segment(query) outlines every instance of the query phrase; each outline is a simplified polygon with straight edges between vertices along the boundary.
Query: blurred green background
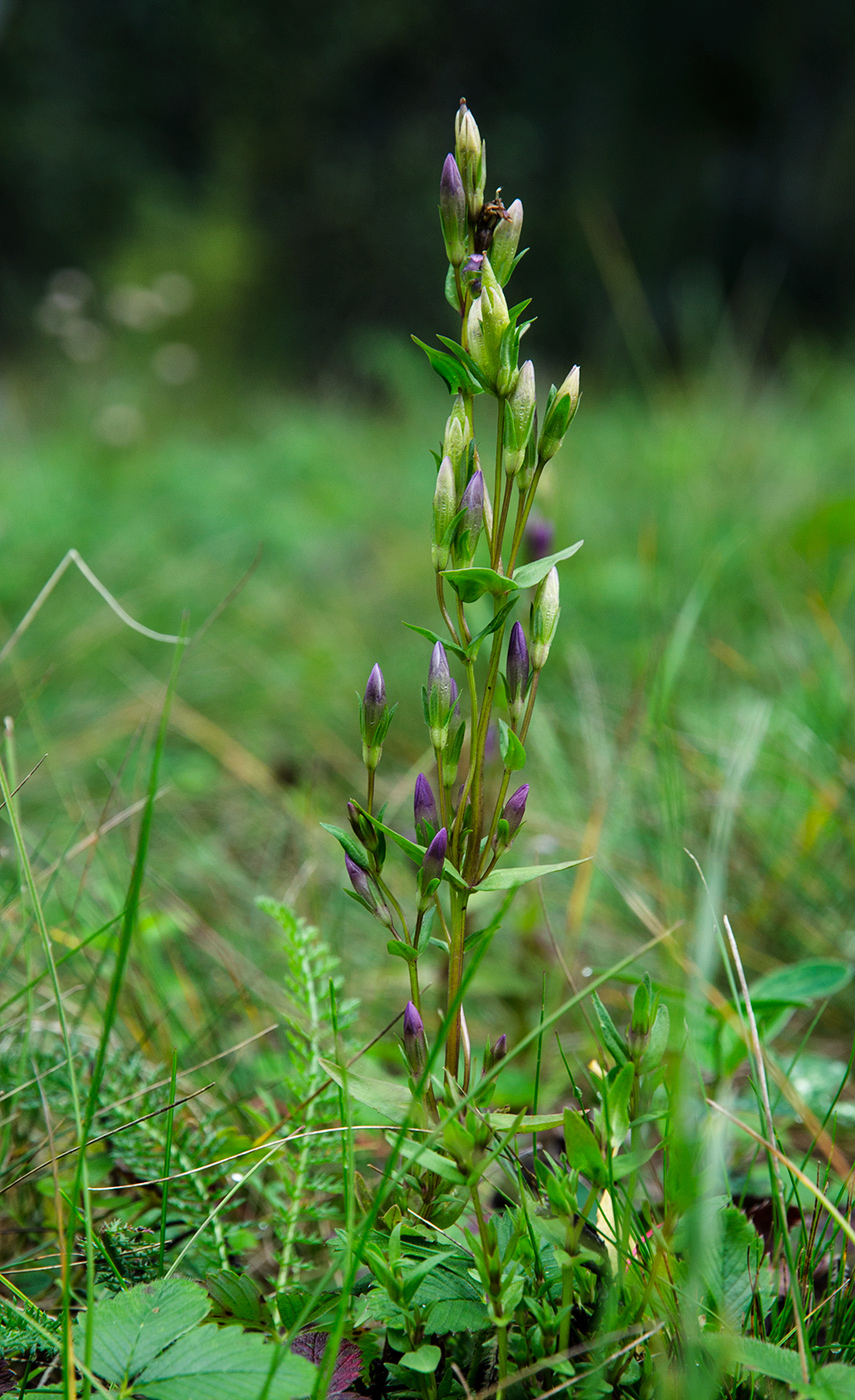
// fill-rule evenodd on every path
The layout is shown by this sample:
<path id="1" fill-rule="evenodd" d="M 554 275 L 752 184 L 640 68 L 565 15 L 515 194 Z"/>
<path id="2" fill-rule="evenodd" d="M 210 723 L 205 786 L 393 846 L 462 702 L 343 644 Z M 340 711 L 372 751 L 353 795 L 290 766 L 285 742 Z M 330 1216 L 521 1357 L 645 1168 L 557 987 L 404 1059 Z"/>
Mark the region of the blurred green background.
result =
<path id="1" fill-rule="evenodd" d="M 322 7 L 188 0 L 8 0 L 0 13 L 0 300 L 2 304 L 0 610 L 5 640 L 71 546 L 144 625 L 172 633 L 186 608 L 192 633 L 242 584 L 192 649 L 181 672 L 124 1023 L 129 1036 L 155 1057 L 214 1054 L 283 1011 L 282 963 L 274 928 L 252 905 L 259 892 L 287 898 L 319 925 L 348 968 L 369 1036 L 399 1008 L 406 980 L 370 921 L 342 896 L 339 852 L 317 823 L 340 820 L 345 799 L 361 789 L 355 696 L 378 660 L 398 709 L 379 781 L 391 813 L 408 823 L 414 775 L 429 762 L 419 696 L 429 648 L 400 622 L 435 625 L 428 539 L 433 464 L 448 398 L 407 336 L 452 333 L 435 199 L 458 99 L 465 92 L 488 143 L 488 183 L 525 202 L 527 255 L 512 284 L 539 317 L 526 342 L 542 388 L 581 361 L 584 403 L 542 491 L 558 547 L 584 536 L 585 548 L 564 568 L 562 634 L 545 675 L 530 745 L 527 857 L 557 860 L 592 853 L 595 862 L 521 898 L 471 1007 L 475 1035 L 518 1034 L 536 1017 L 542 969 L 561 996 L 556 944 L 575 975 L 605 964 L 663 925 L 691 929 L 698 893 L 691 849 L 731 911 L 751 972 L 809 952 L 855 955 L 853 904 L 855 418 L 853 213 L 855 12 L 846 4 L 679 4 L 331 3 Z M 120 909 L 170 651 L 127 630 L 72 568 L 4 663 L 0 700 L 15 724 L 6 752 L 21 776 L 48 753 L 20 799 L 56 938 L 73 942 Z M 20 937 L 19 874 L 4 836 L 2 869 L 9 927 Z M 273 1053 L 236 1071 L 243 1094 L 281 1073 Z M 107 976 L 111 955 L 97 943 L 79 954 Z M 851 1027 L 843 1011 L 828 1029 L 843 1047 Z"/>

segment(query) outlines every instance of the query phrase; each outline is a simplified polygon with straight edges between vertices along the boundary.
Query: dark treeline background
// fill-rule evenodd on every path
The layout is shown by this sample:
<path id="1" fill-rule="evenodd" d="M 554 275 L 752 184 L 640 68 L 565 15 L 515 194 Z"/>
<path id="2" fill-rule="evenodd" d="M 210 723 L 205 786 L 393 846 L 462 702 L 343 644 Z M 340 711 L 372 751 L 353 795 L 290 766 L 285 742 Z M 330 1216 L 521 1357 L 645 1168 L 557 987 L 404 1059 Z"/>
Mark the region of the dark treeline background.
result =
<path id="1" fill-rule="evenodd" d="M 643 365 L 690 357 L 725 304 L 773 358 L 797 335 L 849 336 L 855 314 L 855 9 L 850 0 L 719 0 L 605 0 L 599 4 L 552 0 L 457 0 L 324 0 L 324 4 L 239 0 L 6 0 L 0 42 L 0 289 L 5 353 L 16 351 L 32 333 L 33 306 L 53 271 L 74 265 L 103 280 L 181 270 L 195 278 L 210 318 L 208 337 L 246 364 L 314 374 L 357 354 L 365 327 L 430 333 L 444 270 L 434 196 L 458 98 L 464 92 L 488 140 L 488 187 L 523 197 L 532 252 L 514 290 L 535 296 L 540 344 L 563 358 L 588 352 L 606 334 Z"/>

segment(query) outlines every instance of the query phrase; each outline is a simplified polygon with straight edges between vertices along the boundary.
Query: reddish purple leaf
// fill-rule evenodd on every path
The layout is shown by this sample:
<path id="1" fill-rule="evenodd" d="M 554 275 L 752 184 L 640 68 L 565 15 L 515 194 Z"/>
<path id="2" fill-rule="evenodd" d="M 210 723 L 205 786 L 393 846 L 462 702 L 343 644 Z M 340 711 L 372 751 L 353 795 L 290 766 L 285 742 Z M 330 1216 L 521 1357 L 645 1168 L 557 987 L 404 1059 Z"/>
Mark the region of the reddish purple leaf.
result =
<path id="1" fill-rule="evenodd" d="M 337 1397 L 342 1400 L 361 1400 L 353 1393 L 349 1392 L 349 1387 L 360 1375 L 362 1360 L 358 1347 L 352 1342 L 344 1340 L 340 1345 L 328 1392 L 328 1397 Z M 319 1331 L 309 1331 L 301 1332 L 291 1343 L 291 1350 L 317 1365 L 322 1362 L 327 1344 L 329 1334 Z"/>
<path id="2" fill-rule="evenodd" d="M 19 1387 L 19 1381 L 9 1367 L 5 1360 L 0 1359 L 0 1396 L 10 1393 Z"/>

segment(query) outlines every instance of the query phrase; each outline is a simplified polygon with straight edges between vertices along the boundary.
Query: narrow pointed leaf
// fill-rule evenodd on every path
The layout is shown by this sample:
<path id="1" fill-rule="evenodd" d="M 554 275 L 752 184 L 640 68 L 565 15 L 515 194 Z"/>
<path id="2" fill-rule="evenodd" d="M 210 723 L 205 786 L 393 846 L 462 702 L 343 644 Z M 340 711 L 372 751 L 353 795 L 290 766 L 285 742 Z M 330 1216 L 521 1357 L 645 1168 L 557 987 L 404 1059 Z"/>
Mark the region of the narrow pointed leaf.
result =
<path id="1" fill-rule="evenodd" d="M 557 564 L 573 556 L 582 546 L 585 541 L 581 540 L 573 545 L 553 554 L 537 560 L 514 571 L 513 580 L 521 589 L 533 586 L 540 582 L 550 571 Z"/>
<path id="2" fill-rule="evenodd" d="M 554 864 L 504 869 L 496 869 L 477 886 L 478 891 L 485 892 L 510 890 L 550 874 L 559 872 L 586 862 L 587 858 Z"/>

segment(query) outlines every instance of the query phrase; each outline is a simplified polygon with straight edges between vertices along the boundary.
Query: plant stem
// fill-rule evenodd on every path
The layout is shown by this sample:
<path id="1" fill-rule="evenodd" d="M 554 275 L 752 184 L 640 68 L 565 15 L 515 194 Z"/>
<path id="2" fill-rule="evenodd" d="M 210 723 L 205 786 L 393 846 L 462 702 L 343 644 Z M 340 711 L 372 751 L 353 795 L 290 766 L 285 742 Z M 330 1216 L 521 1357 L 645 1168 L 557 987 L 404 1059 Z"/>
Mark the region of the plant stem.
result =
<path id="1" fill-rule="evenodd" d="M 491 545 L 491 567 L 495 570 L 501 551 L 501 542 L 500 520 L 495 517 L 501 514 L 500 508 L 502 481 L 502 470 L 504 427 L 504 399 L 498 398 L 497 436 L 496 441 L 495 480 L 493 499 L 495 512 Z"/>
<path id="2" fill-rule="evenodd" d="M 497 1345 L 498 1383 L 496 1389 L 497 1400 L 501 1400 L 504 1390 L 504 1382 L 507 1376 L 508 1366 L 507 1328 L 504 1324 L 500 1278 L 498 1289 L 494 1291 L 492 1284 L 492 1272 L 489 1265 L 491 1246 L 489 1234 L 476 1184 L 471 1189 L 473 1205 L 478 1225 L 479 1236 L 485 1262 L 485 1267 L 490 1281 L 487 1288 L 497 1324 Z"/>
<path id="3" fill-rule="evenodd" d="M 459 644 L 459 639 L 456 632 L 451 618 L 446 606 L 444 596 L 444 584 L 440 573 L 436 573 L 436 585 L 438 605 L 442 616 L 448 628 L 451 637 L 454 642 Z"/>
<path id="4" fill-rule="evenodd" d="M 467 904 L 469 896 L 468 892 L 452 887 L 450 896 L 451 910 L 451 941 L 448 968 L 447 1007 L 451 1007 L 458 995 L 462 978 Z M 445 1068 L 454 1080 L 457 1076 L 460 1040 L 460 1008 L 457 1009 L 449 1027 L 446 1045 Z"/>

